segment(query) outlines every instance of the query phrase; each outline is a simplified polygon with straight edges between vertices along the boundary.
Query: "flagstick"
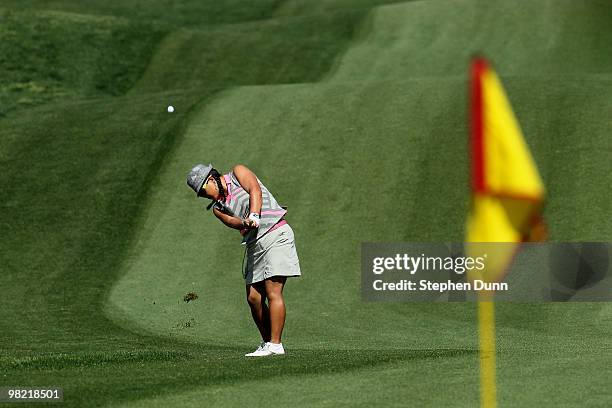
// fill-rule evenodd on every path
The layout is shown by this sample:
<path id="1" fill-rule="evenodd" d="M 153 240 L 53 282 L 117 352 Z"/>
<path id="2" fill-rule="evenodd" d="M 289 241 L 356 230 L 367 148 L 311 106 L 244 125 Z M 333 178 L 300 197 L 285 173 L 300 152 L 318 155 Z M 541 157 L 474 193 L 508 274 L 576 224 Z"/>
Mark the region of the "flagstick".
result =
<path id="1" fill-rule="evenodd" d="M 478 302 L 479 340 L 480 381 L 480 406 L 483 408 L 496 408 L 496 356 L 495 333 L 495 314 L 494 303 L 489 295 L 483 294 Z"/>

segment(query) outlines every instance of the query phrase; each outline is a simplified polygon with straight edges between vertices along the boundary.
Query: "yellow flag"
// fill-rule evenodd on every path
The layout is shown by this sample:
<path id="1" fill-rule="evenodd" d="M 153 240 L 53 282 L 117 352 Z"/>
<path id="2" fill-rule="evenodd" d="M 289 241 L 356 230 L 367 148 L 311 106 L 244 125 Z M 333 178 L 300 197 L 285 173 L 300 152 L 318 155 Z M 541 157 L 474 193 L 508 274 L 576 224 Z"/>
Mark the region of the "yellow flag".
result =
<path id="1" fill-rule="evenodd" d="M 546 233 L 540 214 L 545 190 L 534 161 L 525 142 L 519 125 L 497 75 L 483 58 L 473 60 L 471 71 L 471 120 L 472 124 L 471 139 L 472 168 L 471 172 L 472 196 L 471 208 L 466 227 L 466 241 L 479 243 L 494 242 L 518 243 L 528 240 L 542 240 Z M 500 253 L 490 254 L 486 274 L 483 278 L 488 281 L 502 280 L 504 272 L 515 253 L 511 245 L 499 249 Z"/>

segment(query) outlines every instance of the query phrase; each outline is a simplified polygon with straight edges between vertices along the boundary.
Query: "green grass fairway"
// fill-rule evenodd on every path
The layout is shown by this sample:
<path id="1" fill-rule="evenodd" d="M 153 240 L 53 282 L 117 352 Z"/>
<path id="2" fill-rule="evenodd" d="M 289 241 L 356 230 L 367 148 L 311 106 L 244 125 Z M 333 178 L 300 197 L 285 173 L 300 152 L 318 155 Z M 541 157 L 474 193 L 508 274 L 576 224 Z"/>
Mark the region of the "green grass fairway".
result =
<path id="1" fill-rule="evenodd" d="M 546 218 L 553 241 L 612 241 L 612 138 L 612 4 L 606 1 L 538 0 L 503 1 L 465 0 L 383 1 L 379 0 L 193 1 L 140 1 L 6 0 L 0 4 L 0 234 L 1 287 L 0 308 L 0 386 L 62 386 L 67 406 L 153 407 L 248 406 L 368 407 L 377 406 L 477 406 L 479 394 L 476 312 L 475 304 L 369 303 L 360 300 L 360 251 L 362 242 L 407 241 L 461 241 L 468 204 L 467 114 L 467 70 L 470 56 L 479 52 L 490 58 L 501 76 L 547 188 Z M 498 395 L 499 406 L 608 406 L 612 404 L 612 306 L 606 303 L 502 304 L 497 305 Z M 241 356 L 258 345 L 258 335 L 247 307 L 241 275 L 242 250 L 238 234 L 222 226 L 184 184 L 192 164 L 211 161 L 223 172 L 238 162 L 250 166 L 289 210 L 288 219 L 294 230 L 304 277 L 290 280 L 285 291 L 288 313 L 283 342 L 289 354 L 281 358 L 249 360 Z M 181 298 L 192 290 L 200 297 L 187 304 Z"/>

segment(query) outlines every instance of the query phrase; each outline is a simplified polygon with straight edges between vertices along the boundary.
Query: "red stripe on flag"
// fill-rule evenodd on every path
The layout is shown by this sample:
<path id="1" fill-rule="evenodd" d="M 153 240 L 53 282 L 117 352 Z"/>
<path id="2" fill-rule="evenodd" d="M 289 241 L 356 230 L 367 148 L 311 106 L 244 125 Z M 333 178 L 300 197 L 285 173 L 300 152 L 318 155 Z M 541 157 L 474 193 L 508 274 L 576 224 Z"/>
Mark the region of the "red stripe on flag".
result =
<path id="1" fill-rule="evenodd" d="M 483 106 L 482 76 L 488 68 L 487 62 L 482 58 L 476 58 L 472 61 L 471 74 L 471 127 L 472 131 L 471 136 L 472 170 L 471 179 L 473 192 L 485 192 L 486 188 L 485 175 L 484 143 Z"/>

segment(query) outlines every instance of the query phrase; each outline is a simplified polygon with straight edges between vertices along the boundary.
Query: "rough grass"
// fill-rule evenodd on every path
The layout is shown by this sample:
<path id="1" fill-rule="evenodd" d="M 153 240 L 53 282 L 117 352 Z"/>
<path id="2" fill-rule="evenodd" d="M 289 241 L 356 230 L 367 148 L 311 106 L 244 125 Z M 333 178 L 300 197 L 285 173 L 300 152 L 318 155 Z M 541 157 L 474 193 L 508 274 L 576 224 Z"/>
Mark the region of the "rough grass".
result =
<path id="1" fill-rule="evenodd" d="M 0 53 L 4 56 L 0 61 L 0 116 L 17 109 L 30 107 L 46 102 L 72 98 L 123 94 L 129 90 L 144 71 L 157 43 L 163 36 L 163 30 L 150 24 L 111 17 L 94 17 L 48 12 L 13 11 L 0 8 Z"/>
<path id="2" fill-rule="evenodd" d="M 19 10 L 44 10 L 74 13 L 87 16 L 110 16 L 128 18 L 132 20 L 160 23 L 177 27 L 192 26 L 205 26 L 213 24 L 223 24 L 265 19 L 272 16 L 276 7 L 283 1 L 277 0 L 259 0 L 255 2 L 246 2 L 242 0 L 229 0 L 222 2 L 215 0 L 205 0 L 201 1 L 181 0 L 169 2 L 165 0 L 150 0 L 145 3 L 138 0 L 110 0 L 106 1 L 88 0 L 81 1 L 67 0 L 4 0 L 3 7 Z"/>

